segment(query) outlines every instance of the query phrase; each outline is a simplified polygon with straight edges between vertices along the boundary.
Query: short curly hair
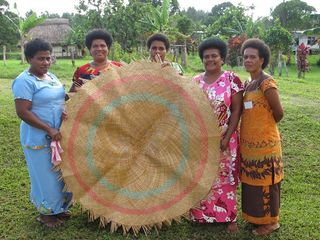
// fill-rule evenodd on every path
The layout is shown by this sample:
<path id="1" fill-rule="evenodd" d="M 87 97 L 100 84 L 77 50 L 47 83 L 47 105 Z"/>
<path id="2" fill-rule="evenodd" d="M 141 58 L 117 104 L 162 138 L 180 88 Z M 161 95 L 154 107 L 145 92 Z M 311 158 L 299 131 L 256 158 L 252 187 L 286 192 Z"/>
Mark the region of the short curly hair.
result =
<path id="1" fill-rule="evenodd" d="M 249 48 L 253 48 L 258 50 L 259 57 L 264 59 L 264 61 L 261 67 L 263 68 L 261 69 L 265 69 L 269 63 L 270 59 L 271 52 L 269 47 L 263 40 L 256 38 L 249 38 L 251 39 L 247 39 L 242 45 L 241 49 L 241 53 L 243 56 L 245 49 Z"/>
<path id="2" fill-rule="evenodd" d="M 205 40 L 199 45 L 198 50 L 199 56 L 203 62 L 203 54 L 205 50 L 210 49 L 218 49 L 220 54 L 220 57 L 225 61 L 227 54 L 227 45 L 225 42 L 218 38 L 210 38 Z"/>
<path id="3" fill-rule="evenodd" d="M 170 43 L 168 37 L 165 35 L 160 33 L 156 33 L 152 35 L 148 38 L 147 43 L 147 48 L 150 49 L 151 45 L 154 41 L 160 41 L 164 43 L 166 50 L 167 51 L 168 51 L 170 47 Z"/>
<path id="4" fill-rule="evenodd" d="M 90 49 L 93 41 L 97 39 L 101 39 L 104 40 L 108 48 L 110 49 L 112 45 L 113 41 L 112 35 L 108 32 L 102 29 L 95 29 L 87 33 L 87 34 L 85 38 L 85 44 L 88 49 Z"/>
<path id="5" fill-rule="evenodd" d="M 39 38 L 36 38 L 28 42 L 24 45 L 24 54 L 27 60 L 28 59 L 32 58 L 40 51 L 49 51 L 51 55 L 52 51 L 52 47 L 49 42 Z"/>

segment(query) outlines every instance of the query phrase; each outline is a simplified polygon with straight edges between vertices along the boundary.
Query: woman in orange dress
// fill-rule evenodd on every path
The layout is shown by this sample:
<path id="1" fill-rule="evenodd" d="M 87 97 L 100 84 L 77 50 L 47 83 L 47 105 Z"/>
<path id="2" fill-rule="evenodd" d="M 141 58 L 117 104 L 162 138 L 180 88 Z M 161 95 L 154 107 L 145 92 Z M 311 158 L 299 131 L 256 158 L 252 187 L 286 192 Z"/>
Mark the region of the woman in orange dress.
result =
<path id="1" fill-rule="evenodd" d="M 267 74 L 262 70 L 269 64 L 270 54 L 270 49 L 262 40 L 256 39 L 248 39 L 243 44 L 241 50 L 246 71 L 250 73 L 250 80 L 245 83 L 244 106 L 241 120 L 240 135 L 240 151 L 241 155 L 240 174 L 240 179 L 242 183 L 242 213 L 244 220 L 259 226 L 253 230 L 253 235 L 268 235 L 280 227 L 279 222 L 280 196 L 280 185 L 283 178 L 283 168 L 281 142 L 277 124 L 283 117 L 283 110 L 281 105 L 276 83 L 272 76 Z"/>

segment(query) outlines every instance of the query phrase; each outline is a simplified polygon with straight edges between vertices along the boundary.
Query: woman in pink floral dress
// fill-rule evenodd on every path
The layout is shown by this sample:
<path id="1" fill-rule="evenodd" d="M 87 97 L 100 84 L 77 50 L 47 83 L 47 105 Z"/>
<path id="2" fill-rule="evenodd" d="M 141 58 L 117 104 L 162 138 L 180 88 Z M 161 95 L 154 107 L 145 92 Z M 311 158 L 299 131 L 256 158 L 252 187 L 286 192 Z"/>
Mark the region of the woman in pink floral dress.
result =
<path id="1" fill-rule="evenodd" d="M 194 208 L 190 210 L 191 220 L 200 223 L 228 223 L 227 231 L 232 232 L 237 231 L 237 225 L 236 221 L 237 211 L 237 202 L 238 168 L 239 159 L 238 148 L 238 134 L 237 129 L 242 109 L 243 86 L 239 78 L 233 72 L 221 70 L 227 54 L 227 46 L 222 40 L 215 38 L 211 38 L 202 42 L 199 47 L 199 55 L 205 68 L 205 72 L 192 78 L 205 93 L 212 107 L 213 111 L 218 117 L 220 127 L 222 131 L 220 146 L 221 151 L 220 156 L 219 176 L 213 183 L 210 193 L 207 198 L 201 201 L 199 208 Z"/>

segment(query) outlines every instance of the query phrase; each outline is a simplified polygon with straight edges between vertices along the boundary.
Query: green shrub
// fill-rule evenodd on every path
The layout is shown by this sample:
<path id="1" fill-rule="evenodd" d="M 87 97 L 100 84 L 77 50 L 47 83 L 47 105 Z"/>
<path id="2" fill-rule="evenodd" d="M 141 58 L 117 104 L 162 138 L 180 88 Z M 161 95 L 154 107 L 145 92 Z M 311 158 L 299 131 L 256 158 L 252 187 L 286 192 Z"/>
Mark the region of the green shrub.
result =
<path id="1" fill-rule="evenodd" d="M 9 59 L 12 60 L 20 60 L 21 58 L 21 53 L 19 52 L 7 52 L 6 55 L 6 59 L 9 60 Z M 0 56 L 1 61 L 3 58 L 3 54 L 1 51 Z"/>

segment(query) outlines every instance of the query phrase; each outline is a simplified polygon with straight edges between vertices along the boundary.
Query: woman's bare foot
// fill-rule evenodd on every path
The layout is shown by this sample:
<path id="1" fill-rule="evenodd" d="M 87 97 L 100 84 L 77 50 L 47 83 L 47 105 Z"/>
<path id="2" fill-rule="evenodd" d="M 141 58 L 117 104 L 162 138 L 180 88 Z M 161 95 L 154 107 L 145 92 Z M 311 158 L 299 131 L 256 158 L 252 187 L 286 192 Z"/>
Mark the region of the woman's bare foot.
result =
<path id="1" fill-rule="evenodd" d="M 227 228 L 227 232 L 232 233 L 236 233 L 238 231 L 238 227 L 236 222 L 230 222 L 229 224 L 228 222 Z"/>
<path id="2" fill-rule="evenodd" d="M 262 225 L 257 228 L 253 230 L 252 231 L 253 234 L 257 236 L 266 236 L 270 234 L 276 230 L 280 228 L 280 224 L 279 223 L 276 223 L 272 224 Z"/>
<path id="3" fill-rule="evenodd" d="M 59 219 L 57 215 L 45 215 L 41 214 L 37 217 L 37 221 L 38 221 L 44 225 L 49 228 L 55 228 L 60 226 L 64 223 L 63 221 Z"/>

